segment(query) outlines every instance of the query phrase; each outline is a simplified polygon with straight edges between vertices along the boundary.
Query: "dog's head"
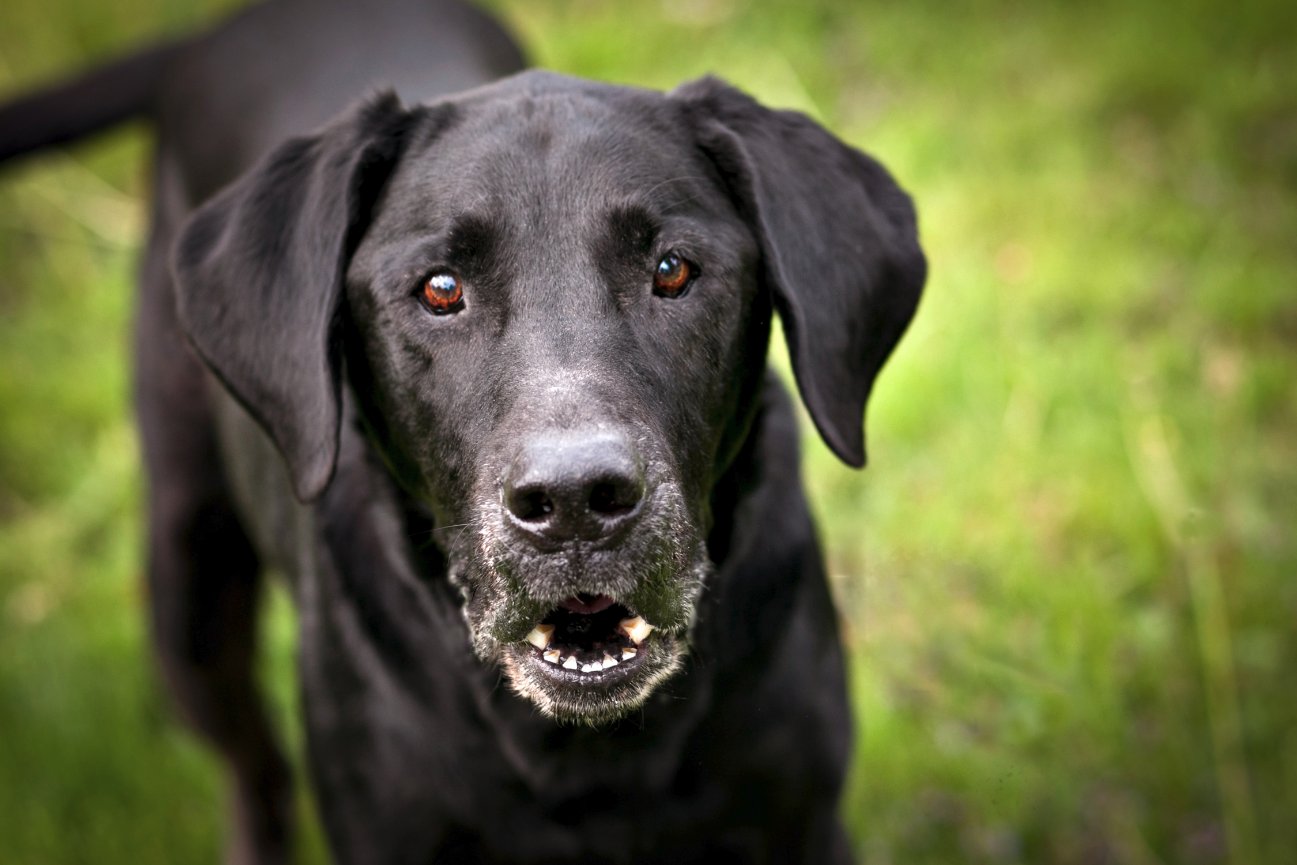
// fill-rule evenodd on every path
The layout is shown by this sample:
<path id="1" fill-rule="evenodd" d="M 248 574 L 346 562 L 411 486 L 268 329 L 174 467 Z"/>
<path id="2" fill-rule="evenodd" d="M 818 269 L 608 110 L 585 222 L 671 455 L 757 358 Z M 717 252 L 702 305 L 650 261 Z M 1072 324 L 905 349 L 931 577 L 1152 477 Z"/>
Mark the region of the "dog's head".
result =
<path id="1" fill-rule="evenodd" d="M 926 272 L 909 200 L 879 165 L 800 115 L 767 110 L 736 90 L 709 78 L 663 94 L 528 73 L 441 103 L 406 110 L 391 96 L 372 100 L 316 135 L 288 142 L 191 217 L 174 258 L 181 318 L 198 352 L 276 442 L 300 499 L 311 500 L 329 484 L 337 456 L 342 380 L 354 394 L 368 435 L 403 489 L 426 504 L 446 531 L 438 532 L 478 656 L 502 665 L 515 689 L 554 717 L 592 722 L 614 718 L 639 705 L 682 662 L 697 601 L 711 569 L 706 546 L 711 491 L 744 442 L 756 405 L 773 307 L 783 317 L 799 390 L 824 439 L 848 464 L 864 464 L 862 414 L 874 378 L 913 314 Z"/>

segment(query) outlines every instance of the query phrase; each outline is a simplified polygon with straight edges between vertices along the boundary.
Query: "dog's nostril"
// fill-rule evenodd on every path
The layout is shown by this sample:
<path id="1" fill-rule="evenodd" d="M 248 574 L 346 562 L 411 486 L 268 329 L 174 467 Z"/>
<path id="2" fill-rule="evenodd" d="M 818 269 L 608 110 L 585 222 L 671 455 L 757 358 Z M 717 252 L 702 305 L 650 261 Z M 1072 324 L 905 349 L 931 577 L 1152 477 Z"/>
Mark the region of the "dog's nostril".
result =
<path id="1" fill-rule="evenodd" d="M 618 484 L 610 482 L 597 483 L 592 489 L 588 502 L 591 512 L 605 516 L 615 516 L 623 514 L 633 509 L 638 502 L 640 497 L 637 491 L 630 489 L 630 484 Z"/>
<path id="2" fill-rule="evenodd" d="M 506 503 L 509 509 L 518 519 L 530 522 L 543 521 L 554 511 L 554 503 L 544 490 L 531 489 L 516 491 L 509 495 Z"/>

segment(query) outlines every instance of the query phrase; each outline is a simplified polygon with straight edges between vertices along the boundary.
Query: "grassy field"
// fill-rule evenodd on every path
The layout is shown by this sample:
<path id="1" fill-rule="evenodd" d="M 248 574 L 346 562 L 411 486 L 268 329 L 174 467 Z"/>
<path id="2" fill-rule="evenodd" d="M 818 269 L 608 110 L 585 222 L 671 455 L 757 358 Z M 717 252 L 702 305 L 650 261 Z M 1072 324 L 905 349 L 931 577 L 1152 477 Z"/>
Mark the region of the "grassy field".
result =
<path id="1" fill-rule="evenodd" d="M 844 810 L 866 863 L 1292 863 L 1297 845 L 1297 319 L 1297 4 L 1252 2 L 918 3 L 677 0 L 631 4 L 496 2 L 542 65 L 592 77 L 662 87 L 713 70 L 770 103 L 803 109 L 888 164 L 917 199 L 933 277 L 916 323 L 880 381 L 870 415 L 872 466 L 862 474 L 840 467 L 808 432 L 806 467 L 850 641 L 859 745 Z M 218 766 L 172 721 L 144 649 L 140 594 L 140 478 L 126 390 L 132 271 L 142 232 L 147 130 L 132 129 L 0 171 L 0 863 L 195 863 L 216 861 L 222 803 Z M 230 2 L 7 0 L 0 12 L 0 98 L 157 36 L 201 26 Z M 293 729 L 291 614 L 276 600 L 266 672 L 286 728 Z M 324 861 L 314 835 L 303 859 Z"/>

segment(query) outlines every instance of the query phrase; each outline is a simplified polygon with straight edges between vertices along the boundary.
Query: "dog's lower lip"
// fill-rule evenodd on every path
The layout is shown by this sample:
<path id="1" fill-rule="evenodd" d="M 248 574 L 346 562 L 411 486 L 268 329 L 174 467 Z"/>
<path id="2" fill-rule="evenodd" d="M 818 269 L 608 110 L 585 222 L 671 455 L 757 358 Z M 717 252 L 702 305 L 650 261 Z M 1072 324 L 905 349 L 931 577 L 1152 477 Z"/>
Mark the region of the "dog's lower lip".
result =
<path id="1" fill-rule="evenodd" d="M 647 647 L 635 646 L 602 653 L 601 657 L 588 660 L 579 660 L 574 652 L 565 656 L 560 649 L 549 649 L 542 652 L 528 652 L 531 661 L 541 667 L 549 677 L 575 685 L 605 684 L 628 676 L 635 670 L 647 651 Z"/>
<path id="2" fill-rule="evenodd" d="M 580 691 L 590 689 L 603 690 L 637 676 L 656 653 L 658 641 L 646 639 L 644 643 L 637 645 L 626 645 L 601 651 L 596 658 L 587 652 L 554 646 L 541 650 L 531 646 L 523 645 L 516 647 L 520 659 L 531 665 L 555 686 Z"/>

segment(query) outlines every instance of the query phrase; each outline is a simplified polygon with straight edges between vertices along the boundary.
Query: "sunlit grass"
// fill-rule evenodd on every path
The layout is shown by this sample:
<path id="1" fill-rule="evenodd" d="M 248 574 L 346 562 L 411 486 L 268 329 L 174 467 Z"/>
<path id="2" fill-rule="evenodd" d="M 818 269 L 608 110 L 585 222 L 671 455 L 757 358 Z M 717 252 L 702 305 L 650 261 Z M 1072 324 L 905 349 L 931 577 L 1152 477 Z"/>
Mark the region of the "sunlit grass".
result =
<path id="1" fill-rule="evenodd" d="M 806 428 L 808 482 L 847 625 L 859 739 L 844 812 L 869 863 L 1287 863 L 1297 835 L 1297 692 L 1297 539 L 1297 242 L 1297 12 L 1280 3 L 953 4 L 664 2 L 620 4 L 500 2 L 540 63 L 572 73 L 662 88 L 714 71 L 772 104 L 801 108 L 884 161 L 917 198 L 933 276 L 917 321 L 879 382 L 869 416 L 871 467 L 859 474 L 839 466 Z M 212 862 L 220 839 L 217 767 L 170 719 L 147 658 L 139 599 L 138 471 L 127 407 L 130 280 L 141 228 L 146 138 L 137 130 L 0 174 L 0 862 Z M 114 5 L 11 0 L 0 16 L 0 94 L 142 39 L 208 18 L 180 0 L 132 0 Z M 291 618 L 278 603 L 267 673 L 291 727 Z"/>

